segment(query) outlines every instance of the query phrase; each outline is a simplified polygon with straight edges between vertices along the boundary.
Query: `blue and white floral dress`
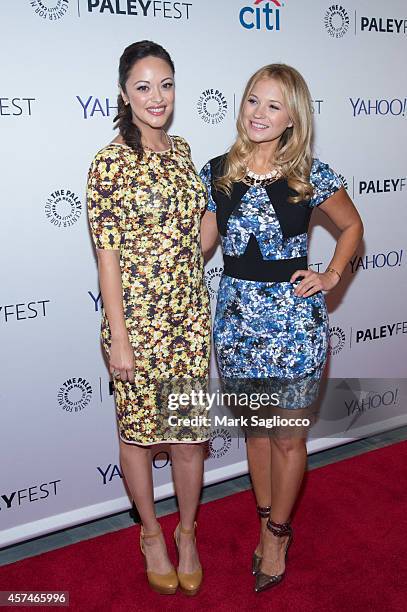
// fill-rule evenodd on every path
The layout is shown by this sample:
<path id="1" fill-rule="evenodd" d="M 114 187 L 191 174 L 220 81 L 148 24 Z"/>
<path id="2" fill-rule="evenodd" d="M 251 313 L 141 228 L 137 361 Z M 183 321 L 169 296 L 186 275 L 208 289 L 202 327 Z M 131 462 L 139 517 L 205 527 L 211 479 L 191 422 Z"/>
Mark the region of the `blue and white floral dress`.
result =
<path id="1" fill-rule="evenodd" d="M 293 293 L 297 283 L 290 283 L 289 278 L 296 269 L 306 269 L 308 242 L 307 232 L 312 209 L 326 200 L 342 187 L 341 178 L 327 165 L 314 158 L 310 176 L 314 192 L 311 200 L 295 204 L 287 202 L 289 190 L 286 180 L 281 179 L 267 186 L 247 185 L 238 183 L 234 185 L 231 197 L 217 191 L 214 182 L 215 175 L 221 172 L 224 155 L 207 163 L 200 173 L 208 191 L 208 210 L 216 213 L 224 261 L 224 272 L 220 281 L 214 325 L 214 340 L 220 376 L 225 379 L 272 379 L 285 385 L 285 400 L 280 404 L 286 408 L 298 408 L 307 406 L 314 400 L 327 357 L 328 341 L 328 316 L 323 292 L 319 292 L 309 297 L 298 297 Z M 258 270 L 270 266 L 271 272 L 265 271 L 266 277 L 285 279 L 279 282 L 255 280 L 263 276 Z"/>

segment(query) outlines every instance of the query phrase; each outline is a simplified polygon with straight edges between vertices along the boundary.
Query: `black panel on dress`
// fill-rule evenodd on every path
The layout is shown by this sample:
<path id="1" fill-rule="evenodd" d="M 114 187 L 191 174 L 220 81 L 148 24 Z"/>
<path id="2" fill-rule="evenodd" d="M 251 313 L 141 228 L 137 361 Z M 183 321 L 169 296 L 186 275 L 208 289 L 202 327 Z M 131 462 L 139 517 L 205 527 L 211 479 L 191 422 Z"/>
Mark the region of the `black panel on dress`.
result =
<path id="1" fill-rule="evenodd" d="M 294 204 L 287 201 L 288 195 L 294 195 L 295 192 L 288 187 L 288 183 L 286 179 L 280 179 L 265 187 L 267 193 L 274 209 L 281 228 L 283 239 L 296 236 L 307 232 L 312 211 L 312 209 L 306 201 Z M 229 218 L 240 201 L 249 188 L 244 182 L 234 183 L 230 198 L 223 192 L 216 189 L 214 182 L 223 172 L 226 155 L 223 155 L 210 160 L 212 182 L 211 183 L 212 197 L 216 204 L 217 208 L 216 212 L 218 229 L 221 236 L 226 236 L 226 229 Z"/>

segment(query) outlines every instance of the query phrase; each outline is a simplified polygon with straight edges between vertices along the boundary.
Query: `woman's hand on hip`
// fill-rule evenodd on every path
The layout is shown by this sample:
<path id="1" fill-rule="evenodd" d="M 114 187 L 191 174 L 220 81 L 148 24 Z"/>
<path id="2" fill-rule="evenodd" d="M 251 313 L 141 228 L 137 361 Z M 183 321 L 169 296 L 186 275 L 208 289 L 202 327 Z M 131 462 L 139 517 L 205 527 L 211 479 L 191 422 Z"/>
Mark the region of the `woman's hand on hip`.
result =
<path id="1" fill-rule="evenodd" d="M 122 339 L 112 339 L 110 349 L 109 370 L 114 379 L 119 379 L 124 382 L 128 381 L 130 382 L 134 382 L 134 351 L 127 337 Z"/>
<path id="2" fill-rule="evenodd" d="M 338 275 L 332 272 L 326 271 L 328 272 L 319 273 L 309 270 L 297 270 L 291 277 L 290 282 L 293 283 L 299 277 L 303 278 L 295 288 L 294 294 L 299 297 L 308 297 L 320 291 L 329 291 L 337 285 L 340 279 Z"/>

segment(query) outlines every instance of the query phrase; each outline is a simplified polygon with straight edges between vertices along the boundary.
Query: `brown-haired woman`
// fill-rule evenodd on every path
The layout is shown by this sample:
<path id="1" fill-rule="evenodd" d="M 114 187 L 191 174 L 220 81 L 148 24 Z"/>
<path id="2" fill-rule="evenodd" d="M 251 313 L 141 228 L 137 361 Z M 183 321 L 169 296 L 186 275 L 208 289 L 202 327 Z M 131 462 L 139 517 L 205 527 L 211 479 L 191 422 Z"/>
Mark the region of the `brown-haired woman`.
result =
<path id="1" fill-rule="evenodd" d="M 115 120 L 121 134 L 96 154 L 89 172 L 88 183 L 88 210 L 90 225 L 97 252 L 100 285 L 103 300 L 102 341 L 113 377 L 120 439 L 120 460 L 126 481 L 142 521 L 140 544 L 146 559 L 148 581 L 154 590 L 172 595 L 179 585 L 186 594 L 193 595 L 198 591 L 203 576 L 195 543 L 195 518 L 202 484 L 203 466 L 203 442 L 208 436 L 204 430 L 185 427 L 175 430 L 169 426 L 160 384 L 174 379 L 205 380 L 208 374 L 210 341 L 210 317 L 209 300 L 204 281 L 203 260 L 199 239 L 200 223 L 206 204 L 205 189 L 194 168 L 187 142 L 179 136 L 169 136 L 165 130 L 174 109 L 174 65 L 167 51 L 152 41 L 141 41 L 128 46 L 120 58 L 118 112 Z M 179 565 L 176 573 L 168 557 L 165 541 L 155 515 L 151 459 L 151 444 L 170 443 L 173 474 L 180 512 L 180 522 L 174 534 L 179 552 Z"/>
<path id="2" fill-rule="evenodd" d="M 311 157 L 312 128 L 311 100 L 305 80 L 294 68 L 281 64 L 271 64 L 260 69 L 251 77 L 245 88 L 237 122 L 238 137 L 227 154 L 210 160 L 200 173 L 208 188 L 209 200 L 202 227 L 202 241 L 204 253 L 212 252 L 219 231 L 224 259 L 224 269 L 220 284 L 214 326 L 214 336 L 218 366 L 222 379 L 244 381 L 248 390 L 255 389 L 259 379 L 269 382 L 269 388 L 279 395 L 279 404 L 276 409 L 271 402 L 267 410 L 277 416 L 308 416 L 307 411 L 314 401 L 326 359 L 328 343 L 328 318 L 323 292 L 334 288 L 362 238 L 362 222 L 339 177 L 327 164 Z M 306 427 L 284 427 L 270 435 L 254 427 L 247 437 L 248 462 L 261 522 L 259 542 L 253 557 L 256 593 L 279 583 L 284 575 L 286 553 L 292 538 L 290 517 L 306 467 Z M 316 205 L 334 222 L 340 232 L 334 254 L 325 272 L 318 273 L 307 269 L 307 232 L 312 211 Z"/>

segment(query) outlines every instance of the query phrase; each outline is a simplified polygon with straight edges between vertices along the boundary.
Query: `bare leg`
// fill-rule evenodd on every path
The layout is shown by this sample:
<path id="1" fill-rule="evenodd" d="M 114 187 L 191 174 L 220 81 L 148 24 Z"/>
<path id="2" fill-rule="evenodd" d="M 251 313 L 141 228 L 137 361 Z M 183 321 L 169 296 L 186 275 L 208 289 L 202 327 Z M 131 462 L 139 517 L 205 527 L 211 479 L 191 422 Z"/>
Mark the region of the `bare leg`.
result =
<path id="1" fill-rule="evenodd" d="M 282 438 L 275 437 L 271 439 L 272 457 L 272 475 L 271 479 L 272 503 L 271 519 L 277 523 L 283 523 L 289 520 L 292 510 L 299 491 L 305 470 L 307 458 L 305 439 L 300 437 Z M 285 552 L 288 536 L 280 537 L 275 536 L 267 529 L 263 541 L 263 558 L 260 570 L 265 574 L 276 575 L 283 573 L 285 568 Z"/>
<path id="2" fill-rule="evenodd" d="M 270 438 L 266 437 L 265 438 L 252 436 L 247 438 L 247 452 L 249 469 L 257 504 L 262 507 L 271 506 L 271 447 Z M 263 552 L 263 540 L 266 528 L 267 518 L 261 518 L 261 529 L 259 539 L 259 543 L 255 551 L 258 556 L 262 556 Z"/>
<path id="3" fill-rule="evenodd" d="M 193 529 L 202 486 L 204 457 L 203 452 L 203 445 L 198 443 L 192 444 L 180 443 L 171 445 L 171 449 L 173 478 L 177 496 L 180 512 L 180 522 L 183 528 L 190 530 Z M 194 539 L 191 535 L 179 533 L 179 571 L 182 573 L 192 573 L 199 567 L 199 559 Z"/>
<path id="4" fill-rule="evenodd" d="M 125 479 L 137 508 L 146 534 L 154 533 L 159 530 L 159 524 L 155 515 L 151 457 L 151 448 L 125 443 L 120 439 L 120 462 Z M 172 565 L 168 557 L 164 536 L 144 539 L 144 546 L 148 568 L 159 574 L 165 574 L 171 571 Z"/>

